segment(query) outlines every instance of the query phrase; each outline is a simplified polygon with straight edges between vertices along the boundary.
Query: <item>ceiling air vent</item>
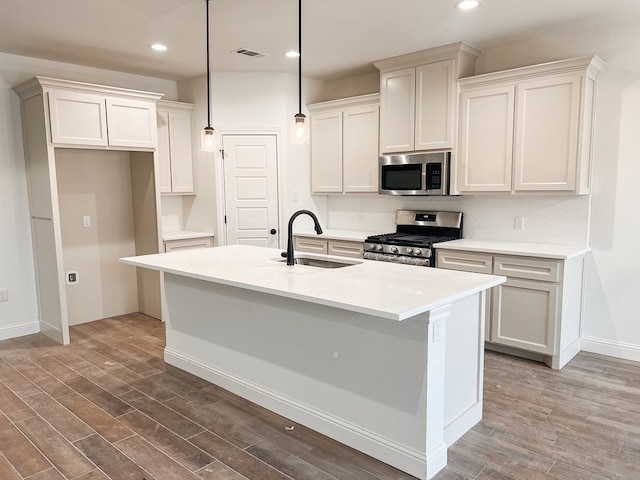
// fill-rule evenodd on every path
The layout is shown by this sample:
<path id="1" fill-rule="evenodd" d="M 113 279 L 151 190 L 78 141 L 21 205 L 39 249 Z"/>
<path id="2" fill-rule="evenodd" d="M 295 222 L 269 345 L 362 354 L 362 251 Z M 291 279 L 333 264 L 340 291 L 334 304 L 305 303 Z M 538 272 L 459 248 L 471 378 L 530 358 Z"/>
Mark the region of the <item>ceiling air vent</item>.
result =
<path id="1" fill-rule="evenodd" d="M 251 50 L 244 48 L 239 48 L 231 51 L 233 52 L 242 55 L 255 58 L 261 58 L 266 56 L 266 54 L 252 50 Z"/>

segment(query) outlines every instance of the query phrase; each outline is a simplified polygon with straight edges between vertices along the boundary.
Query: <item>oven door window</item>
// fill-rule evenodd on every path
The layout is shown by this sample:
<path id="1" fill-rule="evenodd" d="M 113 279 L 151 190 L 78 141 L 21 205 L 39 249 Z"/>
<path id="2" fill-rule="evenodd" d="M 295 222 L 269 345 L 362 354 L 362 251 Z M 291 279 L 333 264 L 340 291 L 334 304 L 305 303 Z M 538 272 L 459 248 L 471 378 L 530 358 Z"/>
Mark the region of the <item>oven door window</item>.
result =
<path id="1" fill-rule="evenodd" d="M 405 164 L 401 165 L 388 165 L 382 166 L 381 173 L 381 186 L 382 190 L 414 191 L 423 189 L 423 185 L 422 164 Z"/>

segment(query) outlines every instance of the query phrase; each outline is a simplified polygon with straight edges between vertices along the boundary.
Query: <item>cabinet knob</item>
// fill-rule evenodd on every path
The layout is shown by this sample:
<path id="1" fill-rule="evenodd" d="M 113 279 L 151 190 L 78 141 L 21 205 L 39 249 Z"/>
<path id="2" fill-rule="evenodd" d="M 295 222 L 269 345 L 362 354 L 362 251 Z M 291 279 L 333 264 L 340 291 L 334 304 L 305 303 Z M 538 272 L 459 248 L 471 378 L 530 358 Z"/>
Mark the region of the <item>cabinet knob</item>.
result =
<path id="1" fill-rule="evenodd" d="M 272 228 L 270 231 L 271 236 L 272 235 L 275 235 L 277 232 L 277 230 Z"/>

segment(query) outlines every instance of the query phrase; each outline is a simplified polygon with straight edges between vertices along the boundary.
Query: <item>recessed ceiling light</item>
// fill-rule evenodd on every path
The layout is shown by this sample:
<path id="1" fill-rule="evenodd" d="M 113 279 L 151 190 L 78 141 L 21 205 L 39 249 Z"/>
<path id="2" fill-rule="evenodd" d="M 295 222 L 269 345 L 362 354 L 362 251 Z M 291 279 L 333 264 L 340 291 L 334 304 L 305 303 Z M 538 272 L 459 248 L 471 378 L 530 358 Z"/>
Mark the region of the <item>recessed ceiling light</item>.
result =
<path id="1" fill-rule="evenodd" d="M 163 44 L 157 43 L 155 43 L 148 46 L 155 51 L 160 51 L 162 52 L 167 50 L 169 48 Z"/>
<path id="2" fill-rule="evenodd" d="M 292 50 L 284 53 L 285 56 L 289 58 L 296 58 L 300 56 L 299 52 Z"/>
<path id="3" fill-rule="evenodd" d="M 466 10 L 475 8 L 480 4 L 479 0 L 463 0 L 455 4 L 455 8 L 463 10 Z"/>

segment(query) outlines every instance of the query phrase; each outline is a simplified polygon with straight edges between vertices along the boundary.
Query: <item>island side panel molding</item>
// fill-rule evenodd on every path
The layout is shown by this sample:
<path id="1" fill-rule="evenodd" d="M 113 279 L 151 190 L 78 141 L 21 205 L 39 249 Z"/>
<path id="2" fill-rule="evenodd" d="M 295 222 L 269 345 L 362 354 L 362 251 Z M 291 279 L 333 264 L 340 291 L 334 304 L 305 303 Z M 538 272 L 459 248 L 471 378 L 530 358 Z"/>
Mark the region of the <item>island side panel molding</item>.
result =
<path id="1" fill-rule="evenodd" d="M 471 428 L 482 419 L 484 367 L 484 344 L 486 320 L 486 290 L 465 298 L 452 304 L 446 331 L 447 336 L 445 370 L 445 390 L 444 439 L 447 445 L 451 446 Z"/>
<path id="2" fill-rule="evenodd" d="M 165 288 L 168 308 L 165 359 L 168 363 L 204 378 L 267 408 L 375 457 L 420 478 L 430 478 L 446 464 L 446 445 L 444 441 L 444 391 L 445 331 L 450 309 L 448 305 L 401 322 L 394 322 L 353 312 L 165 273 Z"/>

